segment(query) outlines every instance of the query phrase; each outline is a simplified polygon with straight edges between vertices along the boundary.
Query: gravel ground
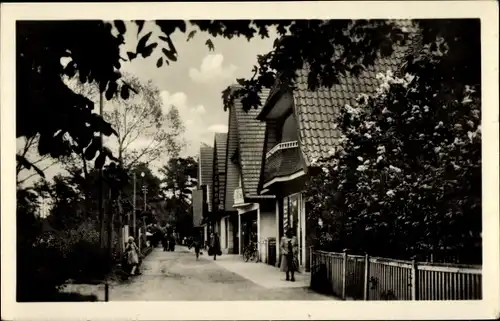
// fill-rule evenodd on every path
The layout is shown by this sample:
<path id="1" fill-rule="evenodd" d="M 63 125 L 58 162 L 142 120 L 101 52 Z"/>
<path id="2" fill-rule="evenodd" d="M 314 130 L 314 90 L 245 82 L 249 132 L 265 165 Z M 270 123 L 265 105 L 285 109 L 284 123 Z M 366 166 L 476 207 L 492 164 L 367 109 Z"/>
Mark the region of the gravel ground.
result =
<path id="1" fill-rule="evenodd" d="M 191 300 L 198 301 L 221 300 L 332 300 L 333 298 L 316 293 L 307 288 L 285 288 L 269 289 L 258 285 L 246 279 L 235 273 L 229 271 L 209 260 L 203 259 L 196 261 L 194 254 L 182 248 L 173 252 L 163 252 L 160 248 L 156 248 L 144 261 L 141 269 L 143 274 L 132 278 L 124 283 L 111 286 L 110 291 L 110 301 L 148 301 Z M 104 293 L 102 286 L 90 287 L 73 285 L 65 291 L 77 291 L 83 294 L 95 293 L 101 301 Z"/>

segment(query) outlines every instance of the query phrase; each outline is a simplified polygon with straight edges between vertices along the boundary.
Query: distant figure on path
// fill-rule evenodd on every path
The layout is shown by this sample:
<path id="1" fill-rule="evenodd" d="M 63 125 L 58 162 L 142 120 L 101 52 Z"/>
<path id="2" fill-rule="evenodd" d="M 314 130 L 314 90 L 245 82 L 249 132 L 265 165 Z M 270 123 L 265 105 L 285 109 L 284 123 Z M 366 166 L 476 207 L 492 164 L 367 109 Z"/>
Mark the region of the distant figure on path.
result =
<path id="1" fill-rule="evenodd" d="M 206 246 L 208 254 L 208 256 L 212 256 L 213 254 L 213 250 L 212 246 L 214 235 L 214 234 L 212 231 L 209 236 L 207 241 L 206 242 Z"/>
<path id="2" fill-rule="evenodd" d="M 297 269 L 296 259 L 298 252 L 298 243 L 297 238 L 293 234 L 293 229 L 288 229 L 284 237 L 282 237 L 280 245 L 282 255 L 281 259 L 280 270 L 286 273 L 286 280 L 289 281 L 295 282 L 294 273 Z M 291 273 L 291 278 L 289 277 Z"/>
<path id="3" fill-rule="evenodd" d="M 199 258 L 201 247 L 201 240 L 200 242 L 199 237 L 195 237 L 193 240 L 192 245 L 194 248 L 194 249 L 196 256 L 196 260 L 200 259 Z"/>
<path id="4" fill-rule="evenodd" d="M 128 239 L 128 243 L 125 250 L 127 257 L 127 262 L 130 267 L 131 265 L 131 269 L 130 273 L 131 275 L 135 275 L 139 262 L 140 251 L 136 244 L 135 245 L 134 239 L 131 235 Z"/>
<path id="5" fill-rule="evenodd" d="M 164 251 L 168 251 L 168 234 L 165 232 L 164 232 L 162 240 L 163 250 Z"/>
<path id="6" fill-rule="evenodd" d="M 176 241 L 174 234 L 171 234 L 169 238 L 169 245 L 168 250 L 171 251 L 175 251 L 175 247 Z"/>
<path id="7" fill-rule="evenodd" d="M 216 256 L 219 255 L 219 256 L 222 255 L 220 244 L 220 240 L 216 232 L 211 234 L 210 245 L 210 250 L 212 252 L 208 255 L 212 255 L 214 256 L 214 260 L 216 260 Z"/>

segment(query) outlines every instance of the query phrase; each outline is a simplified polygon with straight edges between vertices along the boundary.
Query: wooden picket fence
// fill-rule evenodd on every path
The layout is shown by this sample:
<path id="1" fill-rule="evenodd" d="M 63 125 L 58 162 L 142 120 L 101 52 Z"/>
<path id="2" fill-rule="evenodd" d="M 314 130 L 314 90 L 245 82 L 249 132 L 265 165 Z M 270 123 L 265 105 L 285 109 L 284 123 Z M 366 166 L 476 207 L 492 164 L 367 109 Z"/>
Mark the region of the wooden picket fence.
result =
<path id="1" fill-rule="evenodd" d="M 319 251 L 311 248 L 310 254 L 311 268 L 311 287 L 318 291 L 330 293 L 343 299 L 367 300 L 482 300 L 482 266 L 476 266 L 453 264 L 424 263 L 420 262 L 398 260 L 376 257 L 353 255 L 342 253 Z"/>

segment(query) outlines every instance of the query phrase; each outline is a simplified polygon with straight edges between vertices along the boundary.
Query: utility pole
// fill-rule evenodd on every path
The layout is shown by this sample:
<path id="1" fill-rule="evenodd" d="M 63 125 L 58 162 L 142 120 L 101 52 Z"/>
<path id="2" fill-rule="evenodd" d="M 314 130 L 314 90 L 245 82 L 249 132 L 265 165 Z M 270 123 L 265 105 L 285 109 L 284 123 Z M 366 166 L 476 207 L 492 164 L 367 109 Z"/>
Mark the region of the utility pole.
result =
<path id="1" fill-rule="evenodd" d="M 135 240 L 137 238 L 136 223 L 136 174 L 134 171 L 133 176 L 133 234 Z"/>
<path id="2" fill-rule="evenodd" d="M 147 203 L 146 199 L 147 195 L 147 190 L 148 192 L 147 186 L 144 185 L 142 189 L 142 190 L 144 194 L 144 212 L 146 212 L 147 208 Z"/>
<path id="3" fill-rule="evenodd" d="M 146 240 L 144 239 L 146 239 L 146 235 L 145 237 L 146 232 L 145 215 L 147 208 L 147 202 L 146 198 L 147 194 L 147 188 L 144 184 L 142 190 L 144 194 L 144 211 L 142 216 L 143 234 L 141 231 L 141 239 Z M 141 175 L 144 179 L 145 174 L 143 173 Z M 145 243 L 145 241 L 144 240 L 144 242 L 143 247 Z M 142 240 L 141 241 L 142 244 Z M 141 247 L 140 248 L 141 250 Z"/>
<path id="4" fill-rule="evenodd" d="M 143 246 L 144 248 L 146 244 L 147 246 L 147 237 L 146 233 L 147 233 L 146 223 L 145 218 L 146 220 L 145 216 L 141 217 L 143 218 L 144 234 L 143 238 L 144 242 Z M 142 250 L 141 248 L 140 250 Z"/>
<path id="5" fill-rule="evenodd" d="M 122 261 L 124 249 L 124 231 L 123 214 L 123 210 L 121 201 L 122 201 L 121 195 L 122 193 L 121 188 L 120 188 L 117 201 L 118 216 L 119 222 L 118 238 L 119 244 L 119 254 L 120 262 Z M 128 228 L 128 221 L 126 225 Z"/>

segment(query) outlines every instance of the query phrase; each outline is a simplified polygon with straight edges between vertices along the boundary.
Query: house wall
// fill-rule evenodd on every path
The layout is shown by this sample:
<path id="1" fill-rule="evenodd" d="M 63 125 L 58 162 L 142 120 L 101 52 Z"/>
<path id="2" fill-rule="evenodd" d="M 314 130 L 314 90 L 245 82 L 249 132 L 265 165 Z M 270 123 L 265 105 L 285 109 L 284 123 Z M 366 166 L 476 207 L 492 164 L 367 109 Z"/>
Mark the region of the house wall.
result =
<path id="1" fill-rule="evenodd" d="M 260 256 L 261 261 L 267 263 L 267 253 L 268 249 L 266 240 L 271 237 L 277 238 L 276 231 L 276 220 L 275 211 L 271 210 L 264 211 L 260 211 L 260 222 L 259 227 L 260 229 L 259 234 L 260 240 L 258 241 L 263 242 L 260 251 Z"/>
<path id="2" fill-rule="evenodd" d="M 295 117 L 293 113 L 291 113 L 284 121 L 282 129 L 281 142 L 295 141 L 299 140 L 297 123 Z"/>
<path id="3" fill-rule="evenodd" d="M 227 227 L 226 224 L 226 219 L 222 217 L 218 225 L 220 228 L 218 232 L 221 247 L 221 251 L 225 254 L 227 254 L 228 253 L 227 248 L 227 241 L 226 234 L 225 232 Z"/>
<path id="4" fill-rule="evenodd" d="M 266 150 L 263 152 L 265 153 L 274 147 L 278 142 L 278 133 L 276 129 L 279 123 L 275 120 L 270 120 L 266 122 Z"/>
<path id="5" fill-rule="evenodd" d="M 228 253 L 233 254 L 235 251 L 235 241 L 234 234 L 235 230 L 233 224 L 233 219 L 232 217 L 228 217 L 226 218 L 227 234 L 227 245 Z"/>
<path id="6" fill-rule="evenodd" d="M 220 239 L 221 251 L 225 254 L 233 254 L 234 252 L 234 229 L 231 216 L 226 216 L 220 220 L 219 224 L 220 228 L 218 232 Z"/>

